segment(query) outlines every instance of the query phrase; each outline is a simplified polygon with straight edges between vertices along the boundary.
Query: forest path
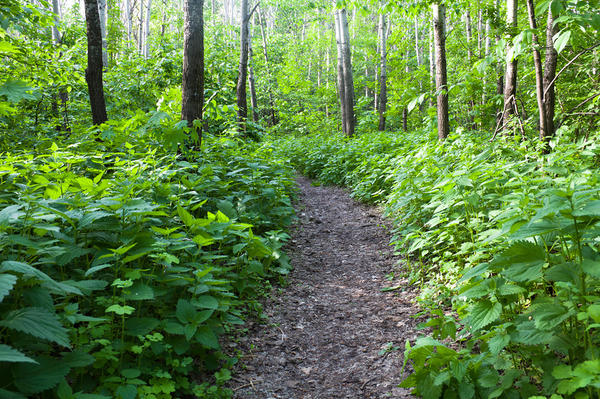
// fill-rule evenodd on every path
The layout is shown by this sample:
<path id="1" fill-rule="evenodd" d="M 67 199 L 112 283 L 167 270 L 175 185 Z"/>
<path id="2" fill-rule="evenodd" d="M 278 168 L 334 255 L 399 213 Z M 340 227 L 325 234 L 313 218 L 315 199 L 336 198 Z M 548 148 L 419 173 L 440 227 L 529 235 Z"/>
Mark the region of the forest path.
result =
<path id="1" fill-rule="evenodd" d="M 230 385 L 237 399 L 267 399 L 400 398 L 411 397 L 407 390 L 396 387 L 402 381 L 401 370 L 405 340 L 415 338 L 416 321 L 412 316 L 419 311 L 411 302 L 416 292 L 406 284 L 396 290 L 381 292 L 382 287 L 399 284 L 398 279 L 390 283 L 385 276 L 396 268 L 397 258 L 393 257 L 384 222 L 376 209 L 354 202 L 343 189 L 334 187 L 314 187 L 307 178 L 298 177 L 300 192 L 297 208 L 299 220 L 286 249 L 291 258 L 294 268 L 289 277 L 289 285 L 265 303 L 265 312 L 269 319 L 266 325 L 257 323 L 250 325 L 248 335 L 242 337 L 235 346 L 243 351 L 244 355 Z M 384 350 L 391 347 L 398 349 Z"/>

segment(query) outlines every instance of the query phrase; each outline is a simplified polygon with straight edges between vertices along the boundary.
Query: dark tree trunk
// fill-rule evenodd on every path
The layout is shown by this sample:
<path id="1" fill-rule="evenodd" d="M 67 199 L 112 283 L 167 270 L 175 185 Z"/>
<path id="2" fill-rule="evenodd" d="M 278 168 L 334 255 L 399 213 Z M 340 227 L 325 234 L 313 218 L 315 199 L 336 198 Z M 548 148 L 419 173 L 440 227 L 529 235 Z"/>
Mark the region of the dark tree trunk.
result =
<path id="1" fill-rule="evenodd" d="M 241 0 L 241 19 L 240 42 L 240 56 L 237 85 L 236 89 L 238 112 L 238 121 L 240 131 L 246 131 L 247 107 L 247 92 L 246 87 L 247 83 L 248 63 L 248 37 L 249 33 L 248 26 L 248 0 Z"/>
<path id="2" fill-rule="evenodd" d="M 539 114 L 539 138 L 543 141 L 545 137 L 548 137 L 548 132 L 546 124 L 546 118 L 545 103 L 543 99 L 543 93 L 544 89 L 543 84 L 543 75 L 541 57 L 539 49 L 539 44 L 537 35 L 533 33 L 532 38 L 533 55 L 536 83 L 536 96 Z M 537 30 L 537 24 L 535 18 L 535 10 L 533 0 L 526 0 L 530 27 L 534 32 Z"/>
<path id="3" fill-rule="evenodd" d="M 434 35 L 436 68 L 436 91 L 438 92 L 437 99 L 437 114 L 438 136 L 439 140 L 444 140 L 449 135 L 449 116 L 447 78 L 445 47 L 445 8 L 443 5 L 433 4 Z"/>
<path id="4" fill-rule="evenodd" d="M 513 56 L 513 60 L 506 60 L 504 95 L 503 123 L 506 126 L 515 112 L 517 77 L 517 58 Z M 510 38 L 511 43 L 517 26 L 517 0 L 507 0 L 507 23 L 508 27 L 511 31 Z"/>
<path id="5" fill-rule="evenodd" d="M 85 0 L 85 9 L 87 36 L 87 52 L 88 64 L 85 74 L 88 87 L 93 123 L 95 125 L 99 125 L 107 121 L 107 115 L 103 87 L 103 70 L 102 47 L 102 39 L 97 0 Z"/>
<path id="6" fill-rule="evenodd" d="M 546 49 L 544 71 L 543 81 L 544 93 L 543 99 L 545 108 L 545 117 L 546 121 L 547 135 L 543 137 L 539 137 L 546 142 L 554 135 L 555 131 L 554 117 L 555 115 L 555 85 L 550 86 L 550 83 L 553 82 L 556 75 L 557 63 L 557 57 L 558 55 L 554 47 L 553 36 L 557 33 L 558 28 L 554 23 L 554 17 L 550 8 L 548 14 L 546 32 Z"/>
<path id="7" fill-rule="evenodd" d="M 182 93 L 182 110 L 181 119 L 187 121 L 189 127 L 193 127 L 198 139 L 198 145 L 201 145 L 202 135 L 201 123 L 196 123 L 194 127 L 194 120 L 202 120 L 202 112 L 204 100 L 204 55 L 203 0 L 185 0 L 184 9 L 185 16 L 184 35 L 184 53 L 183 70 Z"/>

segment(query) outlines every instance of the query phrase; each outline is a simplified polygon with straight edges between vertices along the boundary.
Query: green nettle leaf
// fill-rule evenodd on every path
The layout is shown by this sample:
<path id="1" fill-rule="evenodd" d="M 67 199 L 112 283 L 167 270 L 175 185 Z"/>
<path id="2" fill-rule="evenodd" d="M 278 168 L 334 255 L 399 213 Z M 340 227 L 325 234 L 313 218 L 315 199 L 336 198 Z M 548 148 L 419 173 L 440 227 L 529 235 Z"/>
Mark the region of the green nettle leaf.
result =
<path id="1" fill-rule="evenodd" d="M 123 385 L 118 387 L 116 391 L 117 399 L 134 399 L 137 397 L 138 393 L 137 388 L 133 385 Z"/>
<path id="2" fill-rule="evenodd" d="M 596 278 L 600 278 L 600 262 L 598 261 L 593 260 L 589 259 L 584 259 L 582 263 L 582 268 L 585 273 L 591 276 Z"/>
<path id="3" fill-rule="evenodd" d="M 214 297 L 206 295 L 197 298 L 193 300 L 194 305 L 205 309 L 214 309 L 214 310 L 218 309 L 219 305 L 219 301 Z"/>
<path id="4" fill-rule="evenodd" d="M 155 296 L 153 288 L 145 284 L 138 281 L 130 288 L 126 290 L 126 294 L 123 296 L 127 300 L 152 300 Z"/>
<path id="5" fill-rule="evenodd" d="M 9 80 L 0 86 L 0 96 L 5 96 L 9 102 L 16 103 L 22 100 L 33 100 L 37 98 L 34 88 L 29 86 L 25 83 L 19 80 Z"/>
<path id="6" fill-rule="evenodd" d="M 16 283 L 17 281 L 17 277 L 11 274 L 0 274 L 0 301 L 1 303 L 5 296 L 9 293 Z"/>
<path id="7" fill-rule="evenodd" d="M 587 312 L 590 317 L 597 323 L 600 323 L 600 304 L 594 304 L 589 306 L 588 307 Z"/>
<path id="8" fill-rule="evenodd" d="M 538 280 L 542 277 L 542 269 L 546 261 L 546 253 L 544 248 L 531 242 L 524 241 L 520 241 L 513 244 L 508 248 L 498 257 L 494 259 L 493 264 L 500 267 L 500 269 L 504 269 L 501 274 L 509 280 L 517 282 L 522 282 Z"/>
<path id="9" fill-rule="evenodd" d="M 19 351 L 7 345 L 0 344 L 0 362 L 26 363 L 33 363 L 37 364 L 36 361 L 28 357 Z"/>
<path id="10" fill-rule="evenodd" d="M 136 310 L 133 307 L 125 305 L 114 304 L 106 308 L 105 312 L 109 313 L 110 312 L 114 313 L 118 315 L 127 315 L 131 314 Z"/>
<path id="11" fill-rule="evenodd" d="M 69 372 L 70 368 L 61 361 L 61 359 L 57 359 L 46 357 L 42 357 L 38 359 L 39 365 L 31 364 L 20 364 L 12 369 L 15 386 L 22 392 L 28 394 L 35 394 L 52 388 L 58 385 Z"/>
<path id="12" fill-rule="evenodd" d="M 176 309 L 176 316 L 181 323 L 188 323 L 193 322 L 197 311 L 195 307 L 188 300 L 180 299 L 177 304 Z"/>
<path id="13" fill-rule="evenodd" d="M 5 271 L 9 271 L 16 272 L 28 277 L 34 277 L 36 278 L 49 288 L 61 294 L 71 294 L 82 295 L 82 292 L 77 288 L 70 285 L 61 283 L 54 280 L 46 274 L 39 270 L 25 263 L 16 261 L 5 261 L 0 264 L 0 272 Z"/>
<path id="14" fill-rule="evenodd" d="M 148 334 L 157 327 L 161 323 L 158 319 L 146 317 L 140 318 L 134 317 L 132 318 L 128 318 L 125 323 L 126 330 L 126 334 L 133 336 L 144 335 Z"/>
<path id="15" fill-rule="evenodd" d="M 204 346 L 213 349 L 221 349 L 216 335 L 213 330 L 209 327 L 201 327 L 197 329 L 197 330 L 194 336 L 197 342 L 198 342 Z"/>
<path id="16" fill-rule="evenodd" d="M 560 324 L 566 319 L 572 315 L 565 307 L 557 303 L 542 303 L 540 304 L 535 304 L 531 307 L 530 312 L 534 320 L 535 326 L 542 330 L 550 331 Z"/>
<path id="17" fill-rule="evenodd" d="M 474 330 L 478 330 L 490 324 L 498 319 L 502 311 L 502 306 L 499 302 L 494 303 L 489 300 L 485 300 L 477 303 L 473 306 L 469 315 L 469 326 Z"/>
<path id="18" fill-rule="evenodd" d="M 1 326 L 14 330 L 29 334 L 36 337 L 56 343 L 64 347 L 70 347 L 67 331 L 60 323 L 56 315 L 43 308 L 30 307 L 9 312 L 0 323 Z"/>

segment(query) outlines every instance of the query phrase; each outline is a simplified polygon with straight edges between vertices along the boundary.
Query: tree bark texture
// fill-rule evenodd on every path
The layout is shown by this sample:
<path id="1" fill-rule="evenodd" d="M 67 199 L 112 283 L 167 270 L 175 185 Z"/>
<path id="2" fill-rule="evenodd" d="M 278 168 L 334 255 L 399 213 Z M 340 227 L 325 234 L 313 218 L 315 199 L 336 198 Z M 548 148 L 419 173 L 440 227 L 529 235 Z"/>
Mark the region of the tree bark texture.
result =
<path id="1" fill-rule="evenodd" d="M 143 46 L 143 36 L 144 14 L 144 1 L 140 0 L 139 20 L 138 33 L 138 50 L 139 54 L 142 54 Z"/>
<path id="2" fill-rule="evenodd" d="M 558 55 L 556 50 L 554 47 L 553 36 L 557 33 L 558 28 L 555 24 L 555 19 L 550 8 L 549 7 L 548 13 L 546 31 L 546 46 L 543 85 L 545 94 L 543 98 L 545 109 L 546 129 L 547 136 L 543 137 L 539 137 L 546 142 L 554 135 L 555 131 L 554 117 L 555 115 L 555 84 L 549 85 L 554 81 L 556 74 Z"/>
<path id="3" fill-rule="evenodd" d="M 253 120 L 255 123 L 259 123 L 258 103 L 256 89 L 254 72 L 253 63 L 253 57 L 252 38 L 249 34 L 248 41 L 249 63 L 249 82 L 251 98 L 251 104 Z"/>
<path id="4" fill-rule="evenodd" d="M 144 30 L 143 35 L 143 55 L 145 59 L 148 59 L 149 55 L 149 43 L 148 39 L 150 34 L 149 32 L 150 28 L 151 8 L 152 0 L 148 0 L 146 8 L 146 14 Z"/>
<path id="5" fill-rule="evenodd" d="M 107 115 L 103 87 L 102 39 L 97 0 L 85 0 L 85 11 L 87 35 L 87 54 L 88 64 L 85 74 L 88 87 L 93 123 L 95 125 L 99 125 L 107 121 Z"/>
<path id="6" fill-rule="evenodd" d="M 384 131 L 386 127 L 387 95 L 387 57 L 386 34 L 386 16 L 382 12 L 379 16 L 379 31 L 380 41 L 379 45 L 380 49 L 380 91 L 378 104 L 379 118 L 379 123 L 378 128 L 380 131 Z"/>
<path id="7" fill-rule="evenodd" d="M 184 9 L 185 18 L 184 27 L 184 52 L 183 69 L 182 92 L 182 110 L 181 119 L 187 121 L 188 127 L 193 128 L 195 120 L 201 120 L 204 100 L 204 43 L 203 0 L 185 0 Z M 201 123 L 197 123 L 195 129 L 199 145 L 201 144 L 202 136 L 202 132 Z"/>
<path id="8" fill-rule="evenodd" d="M 536 85 L 536 97 L 538 106 L 539 118 L 539 136 L 541 140 L 548 136 L 548 132 L 546 124 L 546 117 L 545 104 L 543 98 L 543 93 L 544 89 L 543 84 L 543 78 L 542 63 L 539 48 L 539 42 L 536 34 L 532 33 L 532 45 L 534 66 Z M 533 0 L 526 0 L 530 27 L 534 33 L 537 29 L 537 24 L 535 18 L 535 9 L 533 4 Z"/>
<path id="9" fill-rule="evenodd" d="M 432 4 L 434 27 L 434 33 L 436 68 L 436 78 L 437 104 L 437 114 L 438 136 L 439 140 L 444 140 L 449 134 L 448 96 L 447 85 L 446 57 L 445 52 L 445 6 L 438 4 Z"/>
<path id="10" fill-rule="evenodd" d="M 130 46 L 130 42 L 132 39 L 132 20 L 130 0 L 125 0 L 125 13 L 127 32 L 127 44 L 128 48 Z"/>
<path id="11" fill-rule="evenodd" d="M 335 9 L 334 14 L 334 24 L 336 40 L 337 54 L 337 82 L 338 96 L 340 103 L 340 110 L 342 125 L 342 130 L 344 134 L 347 134 L 345 121 L 347 113 L 345 99 L 345 90 L 343 68 L 343 51 L 341 34 L 341 18 L 339 10 Z"/>
<path id="12" fill-rule="evenodd" d="M 503 124 L 506 126 L 514 113 L 517 81 L 517 58 L 513 56 L 511 60 L 507 58 L 505 72 L 504 95 Z M 517 0 L 507 0 L 507 25 L 511 32 L 510 36 L 507 41 L 507 46 L 512 46 L 512 39 L 517 26 Z"/>
<path id="13" fill-rule="evenodd" d="M 238 120 L 240 131 L 246 131 L 247 107 L 247 93 L 246 89 L 248 68 L 248 38 L 249 34 L 248 23 L 248 0 L 241 0 L 241 17 L 240 40 L 240 57 L 236 90 L 238 113 Z"/>
<path id="14" fill-rule="evenodd" d="M 342 40 L 343 64 L 343 73 L 344 99 L 346 111 L 346 118 L 344 122 L 346 129 L 346 134 L 350 137 L 354 136 L 355 128 L 355 120 L 354 104 L 355 100 L 354 89 L 353 75 L 352 71 L 350 42 L 346 8 L 339 11 L 340 17 L 340 35 Z"/>
<path id="15" fill-rule="evenodd" d="M 435 90 L 435 63 L 434 40 L 434 32 L 433 19 L 431 25 L 429 29 L 429 64 L 430 86 L 430 90 Z M 433 97 L 430 97 L 430 106 L 434 105 L 433 101 Z"/>

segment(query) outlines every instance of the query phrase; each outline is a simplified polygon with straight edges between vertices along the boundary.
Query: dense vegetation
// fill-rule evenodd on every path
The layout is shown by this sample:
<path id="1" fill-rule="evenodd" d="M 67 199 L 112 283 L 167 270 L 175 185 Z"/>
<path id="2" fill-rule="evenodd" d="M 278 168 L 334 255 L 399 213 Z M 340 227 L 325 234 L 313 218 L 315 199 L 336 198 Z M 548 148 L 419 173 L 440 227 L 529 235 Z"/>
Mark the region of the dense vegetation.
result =
<path id="1" fill-rule="evenodd" d="M 259 298 L 290 271 L 289 259 L 282 251 L 293 216 L 293 167 L 323 183 L 349 186 L 355 199 L 382 205 L 395 225 L 391 244 L 408 259 L 405 271 L 421 289 L 419 301 L 428 318 L 429 336 L 406 344 L 406 359 L 414 371 L 402 384 L 424 398 L 600 398 L 600 249 L 599 110 L 598 3 L 593 1 L 537 1 L 527 14 L 523 3 L 514 22 L 504 20 L 512 3 L 452 1 L 445 4 L 447 83 L 435 86 L 436 59 L 430 9 L 426 3 L 384 2 L 304 2 L 287 0 L 246 3 L 187 0 L 204 6 L 205 49 L 201 120 L 183 122 L 184 14 L 180 2 L 103 1 L 103 92 L 109 120 L 95 125 L 91 123 L 86 20 L 77 3 L 7 0 L 0 8 L 0 247 L 0 398 L 121 399 L 186 397 L 215 398 L 232 395 L 222 387 L 238 354 L 222 353 L 220 342 L 251 317 L 260 317 Z M 250 50 L 247 60 L 251 105 L 246 108 L 245 81 L 239 80 L 241 22 L 249 23 Z M 545 60 L 556 54 L 559 68 L 551 84 L 540 82 L 534 49 L 541 49 Z M 541 135 L 542 99 L 556 90 L 555 132 Z M 351 57 L 338 53 L 354 79 L 336 82 L 336 32 Z M 438 98 L 449 101 L 449 135 L 440 135 Z M 508 96 L 501 90 L 507 64 L 514 66 L 519 83 Z M 339 108 L 340 82 L 351 88 L 356 100 Z M 549 27 L 537 28 L 533 22 L 548 14 Z M 252 15 L 240 19 L 238 8 Z"/>

